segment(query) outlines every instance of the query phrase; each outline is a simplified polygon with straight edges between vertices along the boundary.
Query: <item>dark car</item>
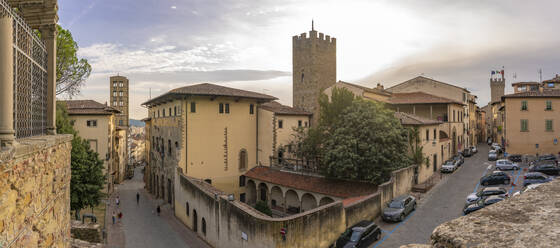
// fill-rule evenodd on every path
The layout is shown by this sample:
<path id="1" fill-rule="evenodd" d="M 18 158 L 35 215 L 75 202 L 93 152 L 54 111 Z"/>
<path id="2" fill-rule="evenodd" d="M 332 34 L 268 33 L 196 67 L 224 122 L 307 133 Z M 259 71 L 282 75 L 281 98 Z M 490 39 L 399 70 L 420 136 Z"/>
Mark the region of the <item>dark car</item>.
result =
<path id="1" fill-rule="evenodd" d="M 416 200 L 413 196 L 405 195 L 394 198 L 391 202 L 387 204 L 387 207 L 383 209 L 382 216 L 383 221 L 402 221 L 410 213 L 415 210 L 416 206 Z"/>
<path id="2" fill-rule="evenodd" d="M 462 151 L 462 156 L 467 157 L 471 157 L 472 155 L 472 150 L 469 148 L 465 149 Z"/>
<path id="3" fill-rule="evenodd" d="M 504 200 L 504 198 L 500 196 L 494 195 L 495 196 L 490 196 L 484 199 L 479 200 L 475 203 L 469 204 L 464 207 L 463 212 L 466 215 L 490 205 L 494 204 L 503 200 Z"/>
<path id="4" fill-rule="evenodd" d="M 335 247 L 338 248 L 366 247 L 376 240 L 379 240 L 381 236 L 381 230 L 373 221 L 363 220 L 351 227 L 346 230 L 339 238 L 336 242 Z"/>
<path id="5" fill-rule="evenodd" d="M 542 155 L 537 157 L 536 160 L 532 161 L 531 164 L 531 165 L 536 164 L 542 161 L 554 161 L 556 165 L 558 165 L 558 161 L 556 157 L 557 156 L 555 156 L 551 154 L 545 154 L 547 155 Z"/>
<path id="6" fill-rule="evenodd" d="M 466 204 L 471 204 L 480 200 L 488 197 L 493 195 L 497 195 L 502 197 L 506 197 L 508 196 L 508 192 L 505 188 L 501 187 L 485 187 L 477 192 L 469 195 L 466 200 Z"/>
<path id="7" fill-rule="evenodd" d="M 452 159 L 459 162 L 458 164 L 459 166 L 463 164 L 464 162 L 464 157 L 461 155 L 460 154 L 453 156 Z"/>
<path id="8" fill-rule="evenodd" d="M 543 173 L 539 172 L 529 172 L 524 175 L 524 179 L 523 186 L 526 186 L 531 184 L 544 183 L 548 182 L 552 180 L 552 177 L 548 176 Z"/>
<path id="9" fill-rule="evenodd" d="M 549 175 L 555 176 L 560 175 L 560 168 L 554 161 L 548 160 L 550 161 L 542 161 L 535 163 L 529 167 L 529 171 L 532 172 L 540 172 Z"/>
<path id="10" fill-rule="evenodd" d="M 499 171 L 494 171 L 494 172 L 488 175 L 484 176 L 480 179 L 480 184 L 486 186 L 493 185 L 508 184 L 512 181 L 511 180 L 510 176 L 505 172 Z"/>
<path id="11" fill-rule="evenodd" d="M 508 156 L 507 159 L 513 162 L 522 162 L 522 155 L 516 154 L 512 154 Z"/>

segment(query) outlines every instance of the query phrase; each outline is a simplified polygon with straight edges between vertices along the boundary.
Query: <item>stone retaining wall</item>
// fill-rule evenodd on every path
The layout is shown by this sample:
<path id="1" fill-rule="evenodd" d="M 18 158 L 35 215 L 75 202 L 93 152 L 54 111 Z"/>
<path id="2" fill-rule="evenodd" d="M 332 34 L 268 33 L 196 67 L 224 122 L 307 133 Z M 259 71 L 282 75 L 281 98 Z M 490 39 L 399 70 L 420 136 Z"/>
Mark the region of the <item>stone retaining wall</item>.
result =
<path id="1" fill-rule="evenodd" d="M 0 151 L 0 247 L 70 247 L 70 184 L 71 172 L 70 168 L 71 144 L 72 135 L 54 135 L 52 136 L 39 136 L 18 140 L 18 144 L 9 150 Z"/>

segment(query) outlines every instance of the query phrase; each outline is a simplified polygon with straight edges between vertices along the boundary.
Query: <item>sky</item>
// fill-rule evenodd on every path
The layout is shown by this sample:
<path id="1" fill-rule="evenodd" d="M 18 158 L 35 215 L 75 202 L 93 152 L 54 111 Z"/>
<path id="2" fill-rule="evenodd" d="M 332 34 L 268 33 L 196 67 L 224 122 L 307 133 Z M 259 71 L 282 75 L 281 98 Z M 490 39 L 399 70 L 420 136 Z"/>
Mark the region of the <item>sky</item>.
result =
<path id="1" fill-rule="evenodd" d="M 542 80 L 549 79 L 560 73 L 560 56 L 557 11 L 560 7 L 560 1 L 492 0 L 392 0 L 388 1 L 360 0 L 344 1 L 322 0 L 64 0 L 59 0 L 59 25 L 70 30 L 79 46 L 78 57 L 88 59 L 93 69 L 80 94 L 72 99 L 92 99 L 103 103 L 109 100 L 109 77 L 116 74 L 127 76 L 130 81 L 130 117 L 138 120 L 147 116 L 147 110 L 140 104 L 174 88 L 205 82 L 263 93 L 277 97 L 282 104 L 292 105 L 292 83 L 292 36 L 309 31 L 314 20 L 315 30 L 337 38 L 337 79 L 372 87 L 379 83 L 389 87 L 420 75 L 466 88 L 478 97 L 478 106 L 485 106 L 490 98 L 489 78 L 492 70 L 505 70 L 506 93 L 512 92 L 511 83 L 519 81 L 539 81 L 538 70 L 542 69 Z"/>

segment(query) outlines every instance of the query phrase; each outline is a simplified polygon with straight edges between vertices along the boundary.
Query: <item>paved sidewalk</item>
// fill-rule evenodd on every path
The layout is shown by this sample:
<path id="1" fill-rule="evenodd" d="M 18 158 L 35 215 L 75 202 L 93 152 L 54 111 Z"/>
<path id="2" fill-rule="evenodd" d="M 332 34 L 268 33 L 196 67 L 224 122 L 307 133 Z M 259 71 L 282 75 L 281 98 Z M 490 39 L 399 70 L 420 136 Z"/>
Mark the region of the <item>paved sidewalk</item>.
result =
<path id="1" fill-rule="evenodd" d="M 111 199 L 107 214 L 108 218 L 107 222 L 108 230 L 108 243 L 107 247 L 130 247 L 139 248 L 176 247 L 199 248 L 210 247 L 193 232 L 184 225 L 175 217 L 169 204 L 164 204 L 161 199 L 155 199 L 150 194 L 145 191 L 142 172 L 142 167 L 135 168 L 135 176 L 131 180 L 127 180 L 123 183 L 117 186 L 115 192 L 110 199 Z M 111 217 L 112 210 L 116 208 L 114 198 L 118 195 L 120 199 L 120 210 L 123 214 L 122 222 L 112 225 Z M 158 217 L 155 211 L 157 204 L 161 204 L 161 215 Z M 137 206 L 136 199 L 136 193 L 140 192 L 140 202 Z"/>

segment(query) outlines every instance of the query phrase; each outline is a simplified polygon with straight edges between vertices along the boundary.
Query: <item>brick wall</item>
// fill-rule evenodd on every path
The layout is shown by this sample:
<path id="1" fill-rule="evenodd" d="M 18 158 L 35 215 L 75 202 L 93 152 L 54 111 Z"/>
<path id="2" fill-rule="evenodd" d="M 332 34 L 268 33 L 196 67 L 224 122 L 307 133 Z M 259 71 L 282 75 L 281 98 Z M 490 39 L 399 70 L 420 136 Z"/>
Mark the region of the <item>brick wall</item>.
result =
<path id="1" fill-rule="evenodd" d="M 57 135 L 55 136 L 40 136 L 19 140 L 13 149 L 6 151 L 0 151 L 0 247 L 70 247 L 70 182 L 71 174 L 70 165 L 71 143 L 72 135 Z"/>

